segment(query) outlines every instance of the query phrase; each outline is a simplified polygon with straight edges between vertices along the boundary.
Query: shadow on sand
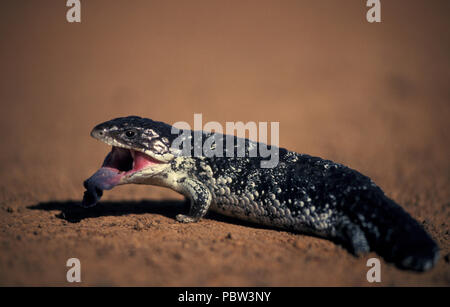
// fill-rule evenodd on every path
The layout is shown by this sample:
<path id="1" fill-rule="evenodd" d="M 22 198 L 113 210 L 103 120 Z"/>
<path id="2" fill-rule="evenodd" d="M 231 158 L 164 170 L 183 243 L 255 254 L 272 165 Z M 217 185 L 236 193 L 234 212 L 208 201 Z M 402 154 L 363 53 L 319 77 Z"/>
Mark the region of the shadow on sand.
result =
<path id="1" fill-rule="evenodd" d="M 27 208 L 33 210 L 56 211 L 61 211 L 55 216 L 71 223 L 77 223 L 86 218 L 93 218 L 107 216 L 124 216 L 130 214 L 155 214 L 164 216 L 175 220 L 176 214 L 188 214 L 190 203 L 185 200 L 153 200 L 131 201 L 105 201 L 99 202 L 96 206 L 88 208 L 81 207 L 81 201 L 68 200 L 66 201 L 58 201 L 42 202 L 35 205 L 28 206 Z M 276 228 L 260 225 L 253 223 L 240 220 L 239 219 L 225 216 L 212 212 L 208 212 L 206 218 L 227 223 L 257 228 L 276 229 Z"/>
<path id="2" fill-rule="evenodd" d="M 185 200 L 153 200 L 131 201 L 109 201 L 99 202 L 95 207 L 85 208 L 81 207 L 81 201 L 67 200 L 69 201 L 58 201 L 42 202 L 35 205 L 28 206 L 27 208 L 33 210 L 56 211 L 60 211 L 55 217 L 71 223 L 78 223 L 84 219 L 89 218 L 94 218 L 108 216 L 123 216 L 131 214 L 150 214 L 161 215 L 175 220 L 178 213 L 187 214 L 190 206 L 189 202 Z M 297 231 L 289 230 L 285 230 L 278 228 L 249 222 L 226 216 L 213 212 L 209 211 L 205 218 L 221 222 L 254 228 L 275 230 L 276 231 L 289 232 L 297 234 L 302 234 Z M 329 239 L 333 242 L 341 246 L 351 252 L 348 246 L 343 242 L 333 239 Z"/>
<path id="3" fill-rule="evenodd" d="M 99 202 L 96 206 L 88 208 L 81 207 L 81 201 L 67 200 L 69 201 L 58 201 L 42 202 L 35 205 L 28 206 L 28 209 L 35 210 L 41 210 L 50 211 L 57 210 L 61 211 L 56 217 L 72 223 L 77 223 L 86 218 L 93 218 L 105 216 L 119 216 L 131 214 L 158 214 L 175 219 L 175 216 L 180 213 L 186 213 L 188 210 L 188 203 L 184 201 L 174 200 L 167 200 L 159 201 L 153 200 L 131 201 L 107 201 Z"/>

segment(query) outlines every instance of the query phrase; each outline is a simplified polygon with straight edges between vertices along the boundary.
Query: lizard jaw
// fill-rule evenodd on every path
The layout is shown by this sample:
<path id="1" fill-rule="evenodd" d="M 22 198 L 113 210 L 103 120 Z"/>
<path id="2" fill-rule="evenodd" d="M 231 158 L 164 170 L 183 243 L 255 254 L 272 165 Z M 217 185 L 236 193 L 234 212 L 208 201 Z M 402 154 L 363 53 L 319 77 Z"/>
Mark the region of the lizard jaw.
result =
<path id="1" fill-rule="evenodd" d="M 106 157 L 102 167 L 108 167 L 116 170 L 119 174 L 123 176 L 127 176 L 153 166 L 164 163 L 164 162 L 157 160 L 150 156 L 142 152 L 131 149 L 127 149 L 113 146 L 111 151 Z"/>
<path id="2" fill-rule="evenodd" d="M 103 190 L 109 190 L 118 185 L 128 183 L 132 183 L 131 177 L 143 172 L 147 173 L 151 173 L 152 168 L 157 168 L 161 165 L 166 163 L 155 159 L 144 153 L 131 149 L 127 149 L 113 146 L 111 151 L 106 157 L 101 168 L 91 176 L 91 177 L 84 181 L 85 192 L 82 205 L 86 207 L 94 206 L 100 199 L 103 193 Z"/>

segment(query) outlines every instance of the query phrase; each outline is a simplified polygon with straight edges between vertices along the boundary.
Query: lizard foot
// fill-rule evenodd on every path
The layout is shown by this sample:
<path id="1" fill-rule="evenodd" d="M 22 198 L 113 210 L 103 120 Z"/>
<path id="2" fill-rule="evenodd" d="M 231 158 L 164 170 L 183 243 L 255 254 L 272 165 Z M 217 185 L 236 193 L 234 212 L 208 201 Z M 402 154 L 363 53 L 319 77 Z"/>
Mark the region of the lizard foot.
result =
<path id="1" fill-rule="evenodd" d="M 343 217 L 339 225 L 339 234 L 343 244 L 348 248 L 348 250 L 356 256 L 360 256 L 370 251 L 370 247 L 366 237 L 364 233 L 358 225 L 351 222 L 349 218 Z"/>
<path id="2" fill-rule="evenodd" d="M 179 214 L 176 216 L 176 220 L 179 222 L 186 223 L 198 222 L 198 220 L 200 219 L 189 216 L 181 214 Z"/>

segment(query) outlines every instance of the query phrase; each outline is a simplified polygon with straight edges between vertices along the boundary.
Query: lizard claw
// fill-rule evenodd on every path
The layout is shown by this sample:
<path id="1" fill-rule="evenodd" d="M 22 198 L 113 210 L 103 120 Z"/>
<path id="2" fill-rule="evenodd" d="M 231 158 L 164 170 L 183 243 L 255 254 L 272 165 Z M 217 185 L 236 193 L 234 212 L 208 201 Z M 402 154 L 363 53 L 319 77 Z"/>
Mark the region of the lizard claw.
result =
<path id="1" fill-rule="evenodd" d="M 176 217 L 176 219 L 178 222 L 185 223 L 197 222 L 199 220 L 197 219 L 186 215 L 180 214 L 179 213 Z"/>

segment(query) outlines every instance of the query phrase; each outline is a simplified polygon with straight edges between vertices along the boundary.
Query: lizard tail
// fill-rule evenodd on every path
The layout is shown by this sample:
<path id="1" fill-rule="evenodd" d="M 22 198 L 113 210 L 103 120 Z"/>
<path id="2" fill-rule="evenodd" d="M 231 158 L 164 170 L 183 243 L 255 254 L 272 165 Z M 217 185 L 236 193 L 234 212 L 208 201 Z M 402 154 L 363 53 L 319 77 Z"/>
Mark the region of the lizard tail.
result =
<path id="1" fill-rule="evenodd" d="M 345 218 L 341 224 L 340 233 L 350 244 L 352 251 L 357 254 L 371 250 L 376 252 L 387 261 L 392 262 L 400 268 L 418 271 L 426 271 L 432 268 L 439 258 L 439 247 L 422 226 L 396 203 L 384 195 L 384 193 L 376 193 L 369 197 L 359 196 L 352 205 L 346 208 Z"/>

